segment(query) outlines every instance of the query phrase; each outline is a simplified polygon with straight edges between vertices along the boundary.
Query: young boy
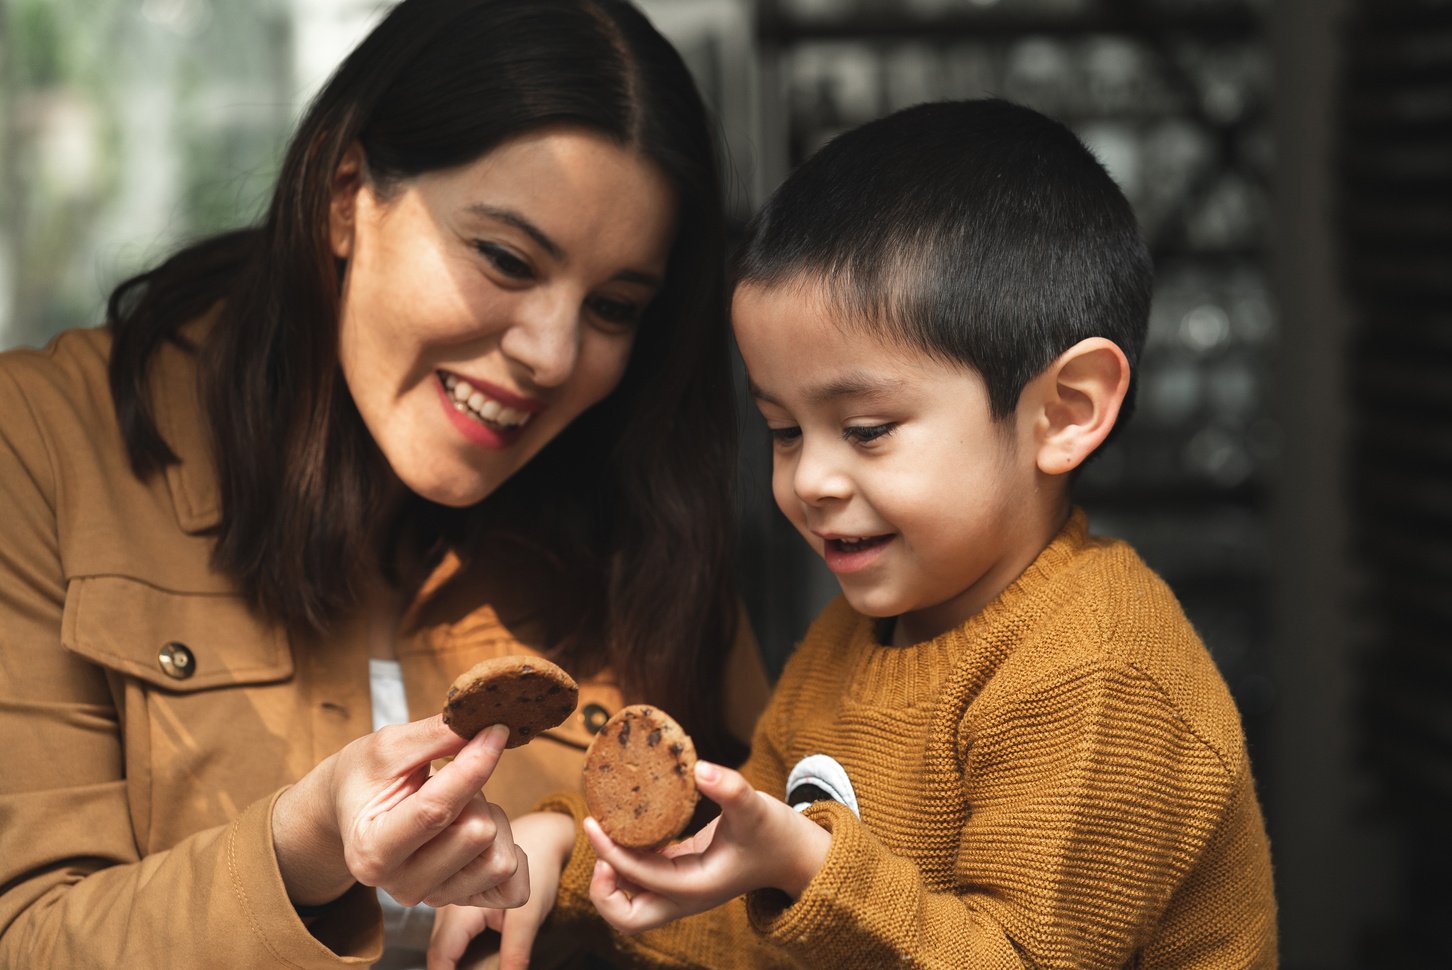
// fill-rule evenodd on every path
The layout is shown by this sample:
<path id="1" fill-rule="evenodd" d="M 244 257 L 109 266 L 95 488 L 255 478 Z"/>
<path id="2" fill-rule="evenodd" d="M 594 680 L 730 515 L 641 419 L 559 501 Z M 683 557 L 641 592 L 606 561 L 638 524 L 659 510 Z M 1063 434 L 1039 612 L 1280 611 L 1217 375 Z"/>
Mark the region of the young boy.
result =
<path id="1" fill-rule="evenodd" d="M 1151 267 L 1128 204 L 1102 168 L 1067 128 L 1001 100 L 919 105 L 835 139 L 789 178 L 750 227 L 731 313 L 754 396 L 774 439 L 773 493 L 780 508 L 838 577 L 843 593 L 815 622 L 784 670 L 741 773 L 701 763 L 697 786 L 722 807 L 720 817 L 695 836 L 656 854 L 614 846 L 574 796 L 546 806 L 574 816 L 525 816 L 514 835 L 530 854 L 534 899 L 504 919 L 506 959 L 518 959 L 550 904 L 562 861 L 556 919 L 587 916 L 591 903 L 615 929 L 616 954 L 645 965 L 742 967 L 1274 967 L 1275 913 L 1268 847 L 1237 712 L 1219 673 L 1168 588 L 1124 543 L 1091 537 L 1069 494 L 1073 475 L 1126 418 L 1150 300 Z"/>

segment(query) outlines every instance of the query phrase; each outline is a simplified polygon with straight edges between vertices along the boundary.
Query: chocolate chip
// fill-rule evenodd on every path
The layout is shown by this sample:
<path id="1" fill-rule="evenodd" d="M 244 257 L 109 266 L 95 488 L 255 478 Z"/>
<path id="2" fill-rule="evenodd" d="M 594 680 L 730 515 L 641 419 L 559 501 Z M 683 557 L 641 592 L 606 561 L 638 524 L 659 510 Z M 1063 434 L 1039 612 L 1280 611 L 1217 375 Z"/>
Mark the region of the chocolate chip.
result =
<path id="1" fill-rule="evenodd" d="M 651 731 L 647 738 L 647 743 L 648 747 L 655 747 L 661 740 L 661 729 L 656 729 Z"/>
<path id="2" fill-rule="evenodd" d="M 684 745 L 680 742 L 673 742 L 668 749 L 672 755 L 679 757 L 684 752 Z"/>
<path id="3" fill-rule="evenodd" d="M 627 745 L 631 729 L 631 722 L 628 718 L 621 723 L 618 739 L 621 746 Z"/>

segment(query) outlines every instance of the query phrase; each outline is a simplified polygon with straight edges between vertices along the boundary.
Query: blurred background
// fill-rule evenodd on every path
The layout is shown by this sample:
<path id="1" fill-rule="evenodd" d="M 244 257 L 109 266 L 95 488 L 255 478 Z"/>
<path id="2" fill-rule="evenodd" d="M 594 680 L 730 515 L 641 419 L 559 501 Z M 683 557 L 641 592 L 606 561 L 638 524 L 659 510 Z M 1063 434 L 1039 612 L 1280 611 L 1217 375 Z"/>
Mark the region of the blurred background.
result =
<path id="1" fill-rule="evenodd" d="M 1086 475 L 1081 496 L 1096 531 L 1127 537 L 1176 590 L 1240 703 L 1270 829 L 1281 911 L 1283 965 L 1291 970 L 1452 965 L 1449 819 L 1452 815 L 1452 183 L 1452 0 L 645 0 L 644 8 L 681 49 L 720 120 L 737 226 L 794 165 L 835 133 L 902 106 L 940 98 L 1004 96 L 1068 122 L 1101 159 L 1134 204 L 1157 263 L 1157 287 L 1136 418 L 1125 435 Z M 108 288 L 188 239 L 253 219 L 261 210 L 289 128 L 312 92 L 380 14 L 374 0 L 0 0 L 0 348 L 42 343 L 63 327 L 97 325 Z M 752 407 L 742 398 L 741 565 L 745 596 L 768 662 L 775 670 L 836 586 L 771 505 L 769 444 Z"/>

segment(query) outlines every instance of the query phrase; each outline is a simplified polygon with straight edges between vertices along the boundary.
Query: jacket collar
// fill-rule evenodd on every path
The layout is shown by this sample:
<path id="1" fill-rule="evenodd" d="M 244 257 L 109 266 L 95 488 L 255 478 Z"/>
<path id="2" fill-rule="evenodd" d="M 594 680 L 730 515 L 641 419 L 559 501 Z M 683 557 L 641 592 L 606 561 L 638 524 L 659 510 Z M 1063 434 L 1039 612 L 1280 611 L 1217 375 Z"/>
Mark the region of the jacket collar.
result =
<path id="1" fill-rule="evenodd" d="M 192 345 L 189 349 L 170 341 L 163 343 L 154 360 L 151 381 L 151 398 L 158 430 L 179 461 L 165 468 L 165 476 L 178 524 L 188 534 L 204 533 L 220 523 L 220 496 L 206 415 L 200 394 L 197 354 L 211 328 L 214 315 L 210 314 L 180 329 L 181 336 Z"/>

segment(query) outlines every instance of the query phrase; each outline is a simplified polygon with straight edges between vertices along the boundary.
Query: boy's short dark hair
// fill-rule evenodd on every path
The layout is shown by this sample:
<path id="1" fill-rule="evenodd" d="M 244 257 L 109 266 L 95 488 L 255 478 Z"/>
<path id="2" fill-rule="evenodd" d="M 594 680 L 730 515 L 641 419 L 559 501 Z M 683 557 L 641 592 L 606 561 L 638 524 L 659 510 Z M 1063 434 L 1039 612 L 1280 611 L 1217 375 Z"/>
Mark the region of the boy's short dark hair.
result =
<path id="1" fill-rule="evenodd" d="M 1001 421 L 1012 413 L 1027 382 L 1078 341 L 1098 335 L 1118 343 L 1134 370 L 1146 333 L 1152 281 L 1151 261 L 1126 198 L 1098 161 L 1067 127 L 1027 108 L 996 99 L 921 104 L 895 113 L 838 136 L 799 167 L 778 189 L 750 225 L 735 268 L 737 285 L 820 284 L 848 327 L 857 327 L 975 369 L 987 382 L 992 416 Z M 1133 407 L 1133 379 L 1118 422 L 1122 426 Z"/>

